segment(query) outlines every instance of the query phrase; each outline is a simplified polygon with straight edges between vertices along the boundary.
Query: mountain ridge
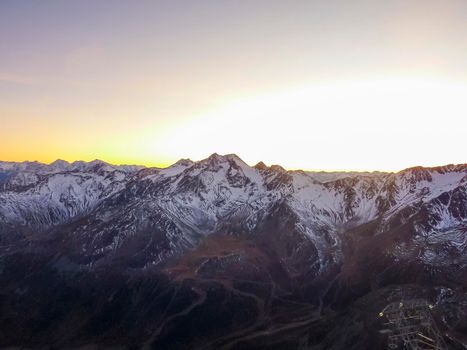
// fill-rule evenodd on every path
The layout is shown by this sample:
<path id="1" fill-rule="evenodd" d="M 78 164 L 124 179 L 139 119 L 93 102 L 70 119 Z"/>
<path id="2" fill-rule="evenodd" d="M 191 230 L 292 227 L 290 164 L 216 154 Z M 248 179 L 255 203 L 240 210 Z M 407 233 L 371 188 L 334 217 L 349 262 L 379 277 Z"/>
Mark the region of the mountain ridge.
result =
<path id="1" fill-rule="evenodd" d="M 5 170 L 9 167 L 13 167 L 21 164 L 42 167 L 47 166 L 52 168 L 57 167 L 72 167 L 81 164 L 94 164 L 99 163 L 108 165 L 116 168 L 123 167 L 121 168 L 148 169 L 154 168 L 157 169 L 165 169 L 184 162 L 194 163 L 202 161 L 213 157 L 236 158 L 244 162 L 239 156 L 233 153 L 222 155 L 215 153 L 203 159 L 195 161 L 188 158 L 182 158 L 172 164 L 165 167 L 139 165 L 135 164 L 116 164 L 98 159 L 90 161 L 76 160 L 71 162 L 58 158 L 54 161 L 48 163 L 37 161 L 31 161 L 27 160 L 23 161 L 4 161 L 0 160 L 0 166 L 3 166 Z M 355 170 L 316 170 L 294 169 L 288 169 L 285 171 L 303 171 L 311 173 L 338 173 L 361 174 L 384 173 L 396 173 L 412 169 L 419 169 L 423 168 L 427 169 L 462 166 L 467 166 L 467 163 L 450 163 L 445 165 L 435 166 L 424 166 L 416 165 L 396 171 L 366 170 L 357 171 Z M 259 161 L 255 166 L 267 166 L 263 161 Z M 271 166 L 279 165 L 277 164 L 272 164 Z"/>
<path id="2" fill-rule="evenodd" d="M 0 178 L 0 224 L 25 226 L 48 227 L 64 224 L 84 215 L 91 214 L 110 201 L 125 195 L 124 205 L 130 205 L 134 200 L 137 207 L 148 205 L 151 211 L 160 211 L 167 220 L 172 220 L 192 232 L 181 241 L 192 241 L 194 236 L 209 234 L 221 221 L 244 218 L 251 229 L 257 224 L 257 215 L 278 201 L 284 201 L 300 219 L 308 236 L 320 240 L 313 231 L 334 232 L 332 240 L 338 240 L 338 231 L 346 230 L 378 218 L 388 220 L 404 208 L 423 205 L 442 195 L 448 196 L 456 188 L 464 189 L 467 182 L 467 165 L 448 165 L 430 168 L 414 167 L 395 173 L 320 173 L 317 179 L 313 173 L 301 171 L 288 171 L 277 165 L 251 167 L 234 154 L 222 156 L 215 153 L 209 157 L 197 162 L 182 160 L 167 168 L 119 168 L 100 161 L 68 163 L 71 168 L 64 172 L 63 163 L 49 165 L 49 170 L 36 162 L 33 168 L 28 162 L 23 169 L 20 162 L 16 169 Z M 450 216 L 443 212 L 446 220 L 450 220 Z"/>
<path id="3" fill-rule="evenodd" d="M 64 162 L 54 163 L 51 171 L 38 164 L 0 168 L 0 302 L 0 330 L 5 329 L 0 346 L 44 347 L 52 341 L 56 347 L 71 347 L 94 344 L 103 347 L 126 345 L 165 349 L 251 349 L 273 346 L 277 341 L 277 348 L 299 348 L 297 341 L 307 345 L 306 349 L 334 349 L 347 348 L 332 335 L 343 331 L 347 340 L 360 337 L 351 349 L 383 348 L 382 341 L 377 335 L 377 314 L 386 302 L 409 296 L 429 298 L 436 306 L 439 327 L 445 331 L 453 349 L 461 349 L 467 340 L 462 337 L 466 317 L 462 314 L 467 283 L 467 164 L 450 165 L 428 168 L 414 167 L 395 173 L 314 174 L 306 171 L 288 171 L 279 166 L 247 165 L 237 155 L 214 155 L 197 162 L 183 159 L 166 168 L 117 168 L 103 162 L 78 163 L 69 171 L 63 171 Z M 354 318 L 367 325 L 366 330 L 351 327 Z M 21 319 L 22 304 L 35 311 Z M 47 301 L 39 302 L 34 293 L 42 294 Z M 39 329 L 28 327 L 30 323 L 44 325 Z M 133 320 L 140 328 L 134 327 L 126 320 Z M 17 336 L 12 327 L 23 329 Z M 65 329 L 56 320 L 64 320 Z M 48 309 L 57 314 L 50 318 Z M 59 286 L 51 292 L 49 285 Z M 104 321 L 113 314 L 111 323 Z"/>

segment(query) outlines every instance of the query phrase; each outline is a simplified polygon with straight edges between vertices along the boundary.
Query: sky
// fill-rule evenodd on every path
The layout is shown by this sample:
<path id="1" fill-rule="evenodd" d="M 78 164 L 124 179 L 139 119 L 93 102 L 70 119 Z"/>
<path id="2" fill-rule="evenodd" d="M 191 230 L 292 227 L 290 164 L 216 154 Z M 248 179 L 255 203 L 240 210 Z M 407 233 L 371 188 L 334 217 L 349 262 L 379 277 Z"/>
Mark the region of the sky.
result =
<path id="1" fill-rule="evenodd" d="M 236 0 L 152 0 L 48 1 L 0 0 L 0 160 L 11 161 L 36 160 L 49 163 L 58 158 L 68 161 L 102 159 L 111 163 L 168 166 L 181 158 L 202 159 L 213 153 L 236 153 L 248 163 L 280 164 L 289 169 L 324 170 L 397 170 L 416 165 L 430 166 L 467 162 L 467 2 L 463 0 Z"/>

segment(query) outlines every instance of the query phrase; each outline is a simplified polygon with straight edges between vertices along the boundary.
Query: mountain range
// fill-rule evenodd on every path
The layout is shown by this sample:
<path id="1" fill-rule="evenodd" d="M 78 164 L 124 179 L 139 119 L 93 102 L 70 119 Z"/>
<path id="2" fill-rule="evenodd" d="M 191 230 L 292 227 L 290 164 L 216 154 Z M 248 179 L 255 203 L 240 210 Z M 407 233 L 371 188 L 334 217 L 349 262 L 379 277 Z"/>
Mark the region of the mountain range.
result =
<path id="1" fill-rule="evenodd" d="M 278 165 L 267 166 L 261 162 L 251 167 L 234 154 L 214 155 L 196 162 L 184 158 L 168 168 L 149 168 L 138 166 L 116 166 L 100 161 L 70 163 L 58 160 L 48 165 L 36 162 L 0 162 L 0 347 L 11 348 L 279 349 L 384 349 L 387 341 L 378 331 L 382 326 L 378 314 L 387 303 L 412 298 L 424 298 L 433 304 L 433 318 L 450 349 L 467 349 L 467 164 L 409 168 L 396 173 L 376 172 L 326 172 L 288 171 Z"/>

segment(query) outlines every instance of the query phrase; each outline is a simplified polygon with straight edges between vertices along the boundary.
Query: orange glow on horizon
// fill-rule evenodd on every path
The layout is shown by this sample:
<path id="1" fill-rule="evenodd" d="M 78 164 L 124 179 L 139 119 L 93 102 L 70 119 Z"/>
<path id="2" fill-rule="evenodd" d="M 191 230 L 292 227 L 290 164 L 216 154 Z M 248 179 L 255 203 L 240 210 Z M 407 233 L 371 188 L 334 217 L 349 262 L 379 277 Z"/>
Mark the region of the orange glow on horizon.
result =
<path id="1" fill-rule="evenodd" d="M 49 163 L 59 158 L 69 161 L 101 159 L 110 163 L 166 167 L 181 158 L 200 160 L 215 152 L 221 154 L 235 153 L 252 166 L 258 161 L 280 165 L 287 169 L 395 171 L 417 165 L 428 166 L 466 162 L 467 98 L 467 20 L 467 2 L 463 0 L 326 1 L 316 0 L 235 2 L 218 0 L 202 2 L 147 1 L 87 2 L 9 2 L 0 9 L 0 160 L 14 161 L 33 160 Z"/>
<path id="2" fill-rule="evenodd" d="M 39 117 L 28 127 L 20 124 L 22 138 L 18 139 L 13 132 L 2 139 L 7 146 L 0 150 L 0 159 L 7 161 L 37 160 L 48 163 L 60 158 L 68 161 L 101 159 L 114 164 L 134 164 L 161 167 L 167 167 L 181 158 L 200 160 L 215 152 L 222 154 L 236 153 L 250 165 L 262 160 L 267 164 L 279 164 L 288 169 L 340 171 L 396 171 L 416 165 L 430 166 L 465 162 L 463 150 L 467 110 L 467 87 L 461 84 L 439 80 L 416 78 L 387 79 L 310 84 L 292 89 L 234 100 L 195 116 L 182 118 L 156 125 L 114 125 L 102 122 L 94 125 L 91 133 L 87 125 L 77 125 L 72 129 L 61 123 L 43 126 Z M 447 145 L 450 150 L 449 156 L 444 153 Z"/>

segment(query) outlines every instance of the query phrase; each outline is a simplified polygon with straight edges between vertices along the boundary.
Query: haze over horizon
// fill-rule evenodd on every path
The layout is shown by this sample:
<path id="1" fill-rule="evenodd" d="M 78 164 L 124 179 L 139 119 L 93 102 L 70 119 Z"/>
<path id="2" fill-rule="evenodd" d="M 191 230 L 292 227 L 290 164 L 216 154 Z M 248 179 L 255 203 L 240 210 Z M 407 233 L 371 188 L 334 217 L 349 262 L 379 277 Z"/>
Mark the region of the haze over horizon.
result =
<path id="1" fill-rule="evenodd" d="M 202 159 L 215 152 L 222 154 L 235 153 L 251 166 L 262 160 L 267 164 L 279 164 L 288 169 L 368 171 L 395 171 L 418 165 L 431 166 L 465 162 L 465 132 L 467 125 L 467 3 L 461 0 L 359 1 L 223 1 L 184 2 L 180 1 L 115 1 L 45 2 L 0 1 L 0 160 L 11 161 L 37 160 L 48 164 L 58 158 L 68 161 L 101 159 L 114 164 L 136 164 L 165 167 L 181 158 Z"/>
<path id="2" fill-rule="evenodd" d="M 252 167 L 256 166 L 261 163 L 265 164 L 267 166 L 278 166 L 282 167 L 287 171 L 299 171 L 331 173 L 335 172 L 362 173 L 396 173 L 408 169 L 422 167 L 431 168 L 415 164 L 411 166 L 404 168 L 392 170 L 385 170 L 347 169 L 327 169 L 327 170 L 300 168 L 288 168 L 284 167 L 280 164 L 274 163 L 269 163 L 267 164 L 261 160 L 255 163 L 248 163 L 244 161 L 242 157 L 236 154 L 221 154 L 220 157 L 227 157 L 233 155 L 239 158 L 249 166 Z M 86 161 L 79 159 L 70 161 L 58 158 L 50 162 L 43 162 L 36 160 L 12 161 L 4 161 L 0 159 L 0 163 L 5 162 L 17 163 L 30 162 L 32 163 L 37 162 L 41 164 L 52 165 L 57 162 L 61 162 L 63 161 L 71 165 L 76 162 L 84 162 L 88 163 L 97 162 L 103 162 L 111 165 L 112 166 L 139 166 L 147 168 L 155 167 L 162 169 L 169 168 L 177 165 L 177 162 L 189 160 L 187 161 L 199 162 L 206 160 L 210 157 L 219 153 L 215 153 L 200 159 L 181 158 L 173 163 L 166 165 L 155 166 L 132 163 L 118 163 L 108 162 L 98 158 Z M 433 167 L 456 166 L 463 165 L 467 163 L 449 163 L 444 164 L 439 164 Z"/>

